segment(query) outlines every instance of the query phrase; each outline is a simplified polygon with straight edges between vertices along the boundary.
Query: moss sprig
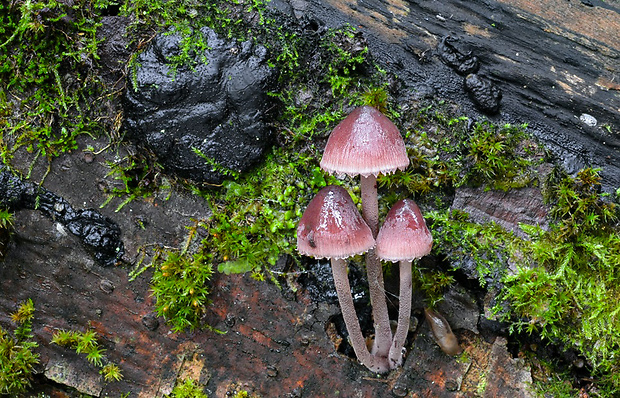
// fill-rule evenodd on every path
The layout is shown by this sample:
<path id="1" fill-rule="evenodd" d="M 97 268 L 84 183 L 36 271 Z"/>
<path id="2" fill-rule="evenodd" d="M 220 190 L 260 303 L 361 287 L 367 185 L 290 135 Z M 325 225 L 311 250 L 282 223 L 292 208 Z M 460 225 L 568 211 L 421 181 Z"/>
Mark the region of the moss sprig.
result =
<path id="1" fill-rule="evenodd" d="M 76 138 L 81 134 L 99 135 L 106 124 L 113 125 L 103 110 L 86 98 L 100 97 L 106 90 L 95 72 L 99 40 L 96 36 L 101 10 L 109 5 L 109 1 L 99 1 L 91 3 L 85 1 L 67 2 L 46 1 L 16 1 L 0 5 L 0 65 L 0 92 L 0 112 L 3 116 L 3 127 L 0 138 L 3 143 L 2 158 L 5 163 L 9 162 L 17 149 L 25 148 L 37 158 L 50 159 L 77 147 Z"/>
<path id="2" fill-rule="evenodd" d="M 34 315 L 34 304 L 32 300 L 28 299 L 19 306 L 17 311 L 11 314 L 10 318 L 16 326 L 12 333 L 0 327 L 0 396 L 5 394 L 14 396 L 27 390 L 31 383 L 31 377 L 34 366 L 39 363 L 39 354 L 32 351 L 38 347 L 38 342 L 33 340 L 32 327 L 32 322 Z"/>
<path id="3" fill-rule="evenodd" d="M 600 192 L 600 178 L 597 169 L 587 168 L 577 173 L 576 177 L 562 176 L 550 189 L 553 205 L 551 213 L 555 220 L 547 231 L 535 226 L 522 225 L 522 229 L 529 235 L 529 239 L 516 246 L 514 253 L 520 260 L 517 271 L 505 278 L 506 289 L 503 294 L 513 310 L 503 316 L 512 322 L 511 329 L 516 332 L 537 333 L 543 338 L 551 342 L 560 342 L 576 350 L 587 359 L 595 374 L 602 378 L 604 389 L 620 390 L 620 368 L 618 364 L 620 333 L 620 291 L 616 282 L 620 276 L 620 230 L 616 205 L 606 200 L 608 195 Z"/>
<path id="4" fill-rule="evenodd" d="M 210 257 L 206 252 L 202 251 L 191 254 L 178 250 L 170 249 L 158 252 L 153 262 L 156 267 L 151 282 L 151 290 L 156 299 L 156 310 L 158 315 L 163 317 L 171 324 L 174 331 L 181 332 L 187 329 L 193 330 L 201 325 L 201 321 L 208 305 L 211 301 L 209 296 L 210 292 L 209 283 L 213 272 Z"/>
<path id="5" fill-rule="evenodd" d="M 465 116 L 456 115 L 442 101 L 412 109 L 405 113 L 405 135 L 408 153 L 411 160 L 410 166 L 404 171 L 380 177 L 378 181 L 380 186 L 392 189 L 403 187 L 410 193 L 417 196 L 431 192 L 448 191 L 456 187 L 471 186 L 505 191 L 532 185 L 537 183 L 537 167 L 548 158 L 542 146 L 527 131 L 527 125 L 495 124 L 486 120 L 474 121 Z"/>
<path id="6" fill-rule="evenodd" d="M 115 364 L 106 359 L 104 354 L 105 350 L 99 345 L 98 338 L 98 334 L 93 330 L 88 330 L 84 332 L 60 329 L 55 332 L 52 337 L 51 343 L 72 349 L 78 354 L 86 354 L 87 361 L 100 369 L 99 373 L 103 376 L 106 382 L 119 381 L 123 378 L 120 368 Z"/>
<path id="7" fill-rule="evenodd" d="M 170 394 L 171 395 L 165 395 L 169 398 L 208 398 L 207 394 L 204 393 L 203 388 L 196 381 L 191 378 L 188 378 L 184 380 L 177 383 Z"/>

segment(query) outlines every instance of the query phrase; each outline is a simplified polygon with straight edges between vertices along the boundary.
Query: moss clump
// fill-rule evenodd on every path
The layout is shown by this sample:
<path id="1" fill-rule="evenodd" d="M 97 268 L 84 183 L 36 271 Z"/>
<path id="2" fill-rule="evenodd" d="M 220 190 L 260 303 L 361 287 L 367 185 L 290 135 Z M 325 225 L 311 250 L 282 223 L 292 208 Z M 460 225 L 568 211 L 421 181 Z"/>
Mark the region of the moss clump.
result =
<path id="1" fill-rule="evenodd" d="M 111 3 L 104 0 L 92 3 L 83 1 L 67 2 L 50 1 L 24 1 L 6 2 L 0 5 L 0 102 L 0 114 L 3 120 L 0 135 L 0 152 L 3 162 L 8 164 L 17 149 L 23 148 L 37 156 L 49 159 L 76 148 L 76 137 L 81 134 L 97 135 L 107 126 L 113 131 L 112 123 L 99 106 L 103 101 L 91 101 L 103 94 L 104 88 L 95 70 L 99 41 L 96 37 L 96 30 L 99 25 L 101 11 Z"/>
<path id="2" fill-rule="evenodd" d="M 39 346 L 33 339 L 32 330 L 32 320 L 34 316 L 34 305 L 32 300 L 29 299 L 21 304 L 19 308 L 15 313 L 11 314 L 11 319 L 17 326 L 12 334 L 0 327 L 0 395 L 6 394 L 13 396 L 25 391 L 30 385 L 30 380 L 33 368 L 39 361 L 39 355 L 31 351 Z"/>
<path id="3" fill-rule="evenodd" d="M 435 240 L 434 253 L 447 259 L 457 268 L 464 264 L 474 264 L 482 287 L 490 281 L 501 290 L 495 310 L 500 319 L 508 322 L 513 333 L 535 334 L 550 343 L 576 351 L 585 358 L 595 376 L 600 395 L 611 397 L 620 389 L 620 371 L 618 364 L 620 333 L 620 293 L 616 283 L 620 275 L 617 266 L 620 262 L 620 230 L 617 205 L 610 201 L 607 194 L 601 193 L 600 180 L 597 169 L 585 168 L 574 177 L 557 172 L 551 175 L 545 191 L 551 209 L 550 214 L 553 221 L 547 231 L 538 226 L 520 225 L 528 238 L 520 238 L 492 223 L 482 225 L 469 222 L 467 215 L 460 211 L 431 211 L 425 215 Z M 429 298 L 435 297 L 432 289 L 427 289 Z M 555 388 L 562 388 L 565 384 L 559 383 Z M 511 270 L 506 264 L 513 264 Z M 446 276 L 440 273 L 440 280 Z"/>
<path id="4" fill-rule="evenodd" d="M 505 260 L 508 256 L 508 245 L 515 239 L 514 235 L 493 222 L 482 224 L 471 222 L 467 213 L 458 210 L 432 211 L 425 214 L 429 228 L 433 232 L 434 246 L 433 252 L 449 261 L 455 269 L 461 268 L 466 264 L 473 264 L 475 271 L 473 277 L 477 276 L 480 286 L 484 287 L 491 281 L 495 284 L 499 283 L 501 277 L 505 270 Z"/>
<path id="5" fill-rule="evenodd" d="M 200 325 L 201 319 L 210 301 L 209 295 L 210 291 L 209 282 L 213 271 L 209 255 L 202 250 L 193 254 L 171 250 L 157 253 L 153 264 L 157 264 L 151 282 L 152 294 L 157 298 L 156 309 L 159 316 L 163 316 L 173 327 L 174 331 L 181 332 L 187 328 L 193 329 Z"/>
<path id="6" fill-rule="evenodd" d="M 13 214 L 6 210 L 0 208 L 0 261 L 3 259 L 6 252 L 6 247 L 8 244 L 11 232 L 13 221 Z"/>
<path id="7" fill-rule="evenodd" d="M 561 176 L 550 189 L 550 196 L 553 200 L 552 215 L 555 221 L 547 231 L 535 226 L 521 226 L 529 235 L 530 239 L 515 247 L 514 255 L 520 259 L 517 273 L 506 277 L 505 299 L 511 304 L 511 312 L 504 316 L 512 322 L 512 330 L 520 332 L 536 333 L 551 342 L 560 342 L 576 350 L 585 357 L 605 386 L 620 391 L 620 368 L 617 359 L 620 355 L 620 292 L 617 281 L 620 276 L 620 231 L 617 206 L 605 200 L 607 195 L 600 192 L 600 178 L 596 169 L 587 168 L 580 171 L 576 177 Z"/>
<path id="8" fill-rule="evenodd" d="M 74 350 L 78 354 L 85 354 L 88 362 L 100 368 L 100 373 L 104 378 L 106 382 L 116 381 L 120 381 L 123 377 L 121 370 L 116 364 L 107 360 L 104 355 L 105 349 L 101 348 L 98 341 L 98 336 L 96 332 L 92 330 L 88 330 L 84 332 L 65 330 L 62 329 L 55 332 L 52 338 L 51 343 L 70 348 Z"/>
<path id="9" fill-rule="evenodd" d="M 442 101 L 425 105 L 421 104 L 407 111 L 403 117 L 404 132 L 411 162 L 410 166 L 403 172 L 380 177 L 378 181 L 380 185 L 392 189 L 403 187 L 411 194 L 418 195 L 441 191 L 445 192 L 459 186 L 481 186 L 487 189 L 507 190 L 524 187 L 536 183 L 536 166 L 542 163 L 547 157 L 544 150 L 527 131 L 527 125 L 495 124 L 485 120 L 475 122 L 464 116 L 459 116 Z"/>
<path id="10" fill-rule="evenodd" d="M 208 395 L 204 393 L 202 387 L 196 383 L 193 379 L 189 378 L 184 380 L 180 383 L 177 383 L 174 388 L 170 395 L 167 395 L 167 397 L 172 398 L 208 398 Z"/>
<path id="11" fill-rule="evenodd" d="M 168 57 L 172 73 L 180 67 L 187 67 L 192 68 L 199 62 L 206 62 L 206 57 L 200 57 L 208 48 L 207 39 L 201 31 L 201 27 L 209 27 L 222 37 L 244 41 L 253 36 L 253 20 L 263 20 L 264 3 L 260 1 L 253 1 L 246 4 L 242 2 L 233 0 L 213 2 L 198 2 L 190 0 L 159 0 L 151 1 L 135 0 L 122 2 L 119 14 L 130 18 L 131 22 L 128 28 L 132 44 L 140 48 L 152 38 L 153 34 L 160 32 L 175 32 L 180 33 L 182 38 L 180 43 L 178 55 Z"/>
<path id="12" fill-rule="evenodd" d="M 268 157 L 265 163 L 251 174 L 235 181 L 225 181 L 222 192 L 206 194 L 214 212 L 213 218 L 208 222 L 208 231 L 211 238 L 208 243 L 212 251 L 219 254 L 218 260 L 223 261 L 218 265 L 218 270 L 225 273 L 252 272 L 255 277 L 262 279 L 265 273 L 270 274 L 270 269 L 282 254 L 293 254 L 295 247 L 295 232 L 297 223 L 303 212 L 304 205 L 315 192 L 332 180 L 321 173 L 315 160 L 306 156 L 287 153 L 276 148 Z"/>
<path id="13" fill-rule="evenodd" d="M 7 210 L 1 209 L 0 210 L 0 229 L 8 229 L 12 226 L 13 222 L 13 214 Z"/>

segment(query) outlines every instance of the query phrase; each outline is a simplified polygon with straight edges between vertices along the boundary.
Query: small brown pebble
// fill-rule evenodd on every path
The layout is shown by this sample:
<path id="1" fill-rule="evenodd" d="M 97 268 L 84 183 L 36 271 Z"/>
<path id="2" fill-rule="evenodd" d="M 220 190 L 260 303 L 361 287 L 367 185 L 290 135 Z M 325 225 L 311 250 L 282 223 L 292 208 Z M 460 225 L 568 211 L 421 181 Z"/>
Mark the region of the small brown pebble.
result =
<path id="1" fill-rule="evenodd" d="M 457 391 L 459 387 L 458 383 L 454 380 L 450 379 L 446 381 L 445 386 L 448 391 Z"/>
<path id="2" fill-rule="evenodd" d="M 107 279 L 102 279 L 100 283 L 100 289 L 104 292 L 108 294 L 110 294 L 114 291 L 115 287 L 115 286 L 112 281 L 111 281 Z"/>
<path id="3" fill-rule="evenodd" d="M 95 155 L 94 154 L 90 152 L 85 152 L 87 153 L 84 153 L 83 159 L 85 163 L 91 163 L 94 161 L 95 157 Z"/>
<path id="4" fill-rule="evenodd" d="M 102 192 L 107 192 L 108 190 L 108 186 L 106 182 L 102 180 L 101 180 L 97 182 L 97 188 Z"/>
<path id="5" fill-rule="evenodd" d="M 229 327 L 233 327 L 236 323 L 236 317 L 232 314 L 228 313 L 230 314 L 227 314 L 224 323 Z"/>
<path id="6" fill-rule="evenodd" d="M 392 394 L 397 397 L 406 397 L 408 393 L 408 391 L 407 387 L 400 385 L 396 385 L 392 390 Z"/>
<path id="7" fill-rule="evenodd" d="M 152 314 L 148 314 L 143 317 L 142 320 L 143 325 L 149 330 L 151 331 L 155 331 L 159 326 L 159 322 L 157 318 L 153 315 Z"/>
<path id="8" fill-rule="evenodd" d="M 276 377 L 278 374 L 278 370 L 273 366 L 268 366 L 267 369 L 267 375 L 270 377 Z"/>

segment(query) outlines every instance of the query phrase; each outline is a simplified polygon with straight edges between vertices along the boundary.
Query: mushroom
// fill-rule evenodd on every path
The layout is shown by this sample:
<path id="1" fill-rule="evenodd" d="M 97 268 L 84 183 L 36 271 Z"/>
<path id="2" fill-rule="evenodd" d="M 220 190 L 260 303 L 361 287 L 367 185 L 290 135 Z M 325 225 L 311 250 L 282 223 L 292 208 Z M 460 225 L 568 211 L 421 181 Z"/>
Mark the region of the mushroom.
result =
<path id="1" fill-rule="evenodd" d="M 297 248 L 300 254 L 318 258 L 327 258 L 331 260 L 333 277 L 344 321 L 350 337 L 350 342 L 359 361 L 372 371 L 380 373 L 386 372 L 390 369 L 386 358 L 376 357 L 369 352 L 364 339 L 354 305 L 347 273 L 347 267 L 346 258 L 363 253 L 374 247 L 375 242 L 370 229 L 360 214 L 348 193 L 344 188 L 337 186 L 326 186 L 312 199 L 301 218 L 297 230 Z"/>
<path id="2" fill-rule="evenodd" d="M 394 172 L 398 169 L 404 170 L 410 163 L 402 137 L 398 129 L 385 115 L 375 108 L 370 106 L 363 106 L 357 108 L 352 112 L 334 128 L 327 142 L 321 162 L 320 167 L 331 174 L 355 176 L 361 175 L 361 183 L 363 214 L 375 237 L 378 231 L 378 206 L 376 184 L 376 177 L 380 174 L 389 174 Z"/>
<path id="3" fill-rule="evenodd" d="M 433 240 L 418 206 L 413 200 L 406 199 L 396 202 L 387 214 L 385 221 L 378 234 L 376 242 L 376 253 L 379 258 L 386 261 L 399 262 L 400 274 L 399 311 L 397 327 L 389 352 L 389 360 L 391 368 L 396 368 L 402 364 L 402 350 L 404 346 L 409 328 L 412 300 L 412 260 L 420 258 L 430 253 L 432 246 Z"/>
<path id="4" fill-rule="evenodd" d="M 336 126 L 328 139 L 320 165 L 322 169 L 332 174 L 355 176 L 359 174 L 361 179 L 362 214 L 376 238 L 379 226 L 378 217 L 378 204 L 376 179 L 379 174 L 390 174 L 399 169 L 404 169 L 409 165 L 409 161 L 403 139 L 397 127 L 380 111 L 370 106 L 363 106 L 357 108 Z M 369 288 L 375 326 L 375 341 L 372 353 L 387 357 L 392 339 L 386 300 L 384 294 L 384 285 L 381 264 L 372 249 L 366 257 Z"/>

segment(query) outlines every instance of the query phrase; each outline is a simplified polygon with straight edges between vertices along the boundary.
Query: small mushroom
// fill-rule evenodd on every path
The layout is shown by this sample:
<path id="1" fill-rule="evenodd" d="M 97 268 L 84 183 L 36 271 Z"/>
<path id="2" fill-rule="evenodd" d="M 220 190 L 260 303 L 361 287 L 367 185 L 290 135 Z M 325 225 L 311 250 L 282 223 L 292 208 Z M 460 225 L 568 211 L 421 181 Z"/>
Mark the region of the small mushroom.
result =
<path id="1" fill-rule="evenodd" d="M 326 186 L 312 199 L 301 218 L 297 230 L 297 249 L 301 254 L 317 258 L 327 258 L 331 259 L 333 277 L 344 321 L 350 337 L 350 342 L 359 361 L 372 371 L 381 373 L 389 371 L 387 359 L 377 357 L 371 354 L 366 346 L 354 305 L 347 273 L 347 264 L 345 259 L 354 255 L 364 253 L 374 246 L 375 242 L 370 229 L 361 216 L 348 193 L 344 188 L 337 186 Z"/>
<path id="2" fill-rule="evenodd" d="M 321 168 L 332 174 L 354 176 L 361 175 L 362 213 L 372 232 L 375 238 L 379 230 L 377 186 L 376 179 L 379 174 L 390 174 L 399 169 L 405 169 L 410 163 L 403 140 L 398 128 L 382 113 L 372 106 L 363 106 L 357 108 L 336 126 L 330 135 L 320 164 Z M 366 257 L 369 288 L 375 326 L 375 344 L 372 352 L 387 357 L 392 338 L 386 301 L 384 293 L 384 284 L 381 264 L 372 249 Z"/>
<path id="3" fill-rule="evenodd" d="M 435 340 L 445 354 L 452 356 L 460 354 L 462 350 L 455 335 L 446 319 L 439 313 L 428 308 L 424 308 L 424 314 L 426 319 L 429 323 Z"/>
<path id="4" fill-rule="evenodd" d="M 370 106 L 363 106 L 357 108 L 338 124 L 331 133 L 325 148 L 320 167 L 331 174 L 355 176 L 361 175 L 362 206 L 364 218 L 373 232 L 373 236 L 377 236 L 378 228 L 378 206 L 376 184 L 376 177 L 380 174 L 392 174 L 398 169 L 404 170 L 410 163 L 402 137 L 398 129 L 385 115 L 375 108 Z"/>
<path id="5" fill-rule="evenodd" d="M 405 344 L 410 322 L 412 298 L 412 260 L 420 258 L 430 253 L 433 240 L 418 206 L 413 200 L 405 199 L 395 203 L 388 213 L 384 223 L 378 234 L 376 242 L 376 253 L 379 258 L 386 261 L 399 262 L 400 274 L 399 311 L 397 327 L 389 352 L 390 367 L 395 368 L 402 365 L 402 349 Z"/>

